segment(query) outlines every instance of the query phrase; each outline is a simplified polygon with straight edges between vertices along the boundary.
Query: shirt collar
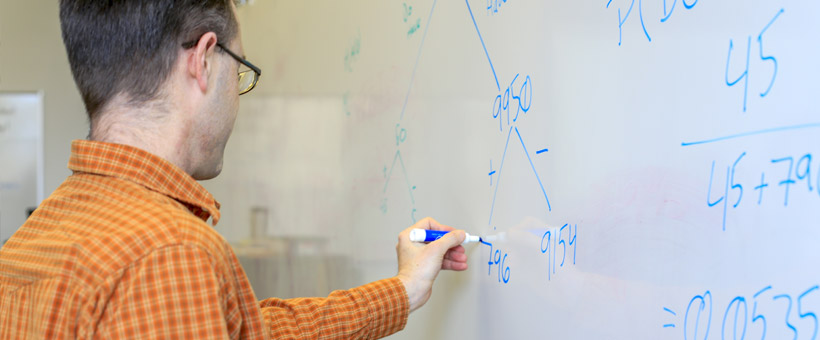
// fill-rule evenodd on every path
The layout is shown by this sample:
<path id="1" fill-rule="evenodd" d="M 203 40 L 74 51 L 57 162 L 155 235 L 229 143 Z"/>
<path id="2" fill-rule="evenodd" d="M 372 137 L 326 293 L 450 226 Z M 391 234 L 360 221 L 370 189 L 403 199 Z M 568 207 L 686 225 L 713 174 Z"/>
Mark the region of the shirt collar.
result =
<path id="1" fill-rule="evenodd" d="M 219 209 L 220 205 L 209 192 L 192 177 L 181 169 L 165 159 L 138 148 L 132 146 L 85 140 L 74 140 L 71 146 L 71 154 L 68 166 L 71 171 L 88 173 L 114 177 L 130 181 L 179 201 L 187 206 L 192 213 L 205 221 L 211 216 L 214 225 L 216 225 L 220 217 Z"/>

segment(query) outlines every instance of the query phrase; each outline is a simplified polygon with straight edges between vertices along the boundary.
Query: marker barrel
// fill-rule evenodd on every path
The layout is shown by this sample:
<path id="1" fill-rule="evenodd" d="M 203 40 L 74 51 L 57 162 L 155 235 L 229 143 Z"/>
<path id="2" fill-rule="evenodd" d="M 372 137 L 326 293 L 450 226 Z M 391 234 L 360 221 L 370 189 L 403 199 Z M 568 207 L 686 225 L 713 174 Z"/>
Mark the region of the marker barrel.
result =
<path id="1" fill-rule="evenodd" d="M 447 231 L 440 231 L 424 229 L 417 229 L 419 228 L 411 230 L 410 235 L 410 240 L 414 242 L 432 242 L 442 237 L 448 233 Z M 480 242 L 480 237 L 476 236 L 471 236 L 470 234 L 466 234 L 466 238 L 462 244 L 467 244 L 473 242 Z"/>

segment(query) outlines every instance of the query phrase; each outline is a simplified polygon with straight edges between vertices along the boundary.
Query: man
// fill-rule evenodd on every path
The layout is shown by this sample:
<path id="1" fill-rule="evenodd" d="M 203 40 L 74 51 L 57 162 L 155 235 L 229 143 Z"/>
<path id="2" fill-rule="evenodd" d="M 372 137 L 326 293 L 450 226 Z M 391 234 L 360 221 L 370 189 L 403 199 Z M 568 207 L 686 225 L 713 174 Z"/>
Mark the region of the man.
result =
<path id="1" fill-rule="evenodd" d="M 69 167 L 74 173 L 46 200 L 0 251 L 0 338 L 78 338 L 151 339 L 380 338 L 404 328 L 408 314 L 427 302 L 433 283 L 440 269 L 466 270 L 462 231 L 455 231 L 428 246 L 409 242 L 409 228 L 400 234 L 397 249 L 399 269 L 397 276 L 345 291 L 336 291 L 326 298 L 257 300 L 230 245 L 205 222 L 210 218 L 215 225 L 219 219 L 218 202 L 195 181 L 213 178 L 221 172 L 223 152 L 237 115 L 239 95 L 251 90 L 262 72 L 243 58 L 235 7 L 231 0 L 60 0 L 60 16 L 64 41 L 74 77 L 90 117 L 90 139 L 72 142 Z M 413 227 L 453 230 L 430 219 L 424 219 Z"/>

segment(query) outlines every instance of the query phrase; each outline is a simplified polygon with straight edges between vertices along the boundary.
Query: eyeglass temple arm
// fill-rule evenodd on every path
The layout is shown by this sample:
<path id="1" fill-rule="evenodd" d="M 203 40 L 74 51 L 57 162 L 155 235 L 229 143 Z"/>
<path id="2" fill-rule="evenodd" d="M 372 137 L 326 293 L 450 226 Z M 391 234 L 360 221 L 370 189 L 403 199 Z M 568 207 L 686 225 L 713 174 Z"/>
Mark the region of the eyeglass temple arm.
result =
<path id="1" fill-rule="evenodd" d="M 237 55 L 233 52 L 226 48 L 220 43 L 217 43 L 217 45 L 234 58 L 243 64 L 247 66 L 253 70 L 258 76 L 261 76 L 261 69 L 257 67 L 245 59 Z"/>

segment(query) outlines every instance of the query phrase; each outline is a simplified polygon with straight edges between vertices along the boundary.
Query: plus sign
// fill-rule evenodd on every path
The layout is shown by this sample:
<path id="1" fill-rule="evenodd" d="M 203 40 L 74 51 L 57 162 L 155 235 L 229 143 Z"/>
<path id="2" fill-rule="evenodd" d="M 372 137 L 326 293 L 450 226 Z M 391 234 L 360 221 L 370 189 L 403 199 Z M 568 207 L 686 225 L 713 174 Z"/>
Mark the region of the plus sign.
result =
<path id="1" fill-rule="evenodd" d="M 761 184 L 753 189 L 758 190 L 760 191 L 758 205 L 760 205 L 762 201 L 763 193 L 763 189 L 769 186 L 769 184 L 765 182 L 765 173 L 762 173 L 761 176 Z"/>

